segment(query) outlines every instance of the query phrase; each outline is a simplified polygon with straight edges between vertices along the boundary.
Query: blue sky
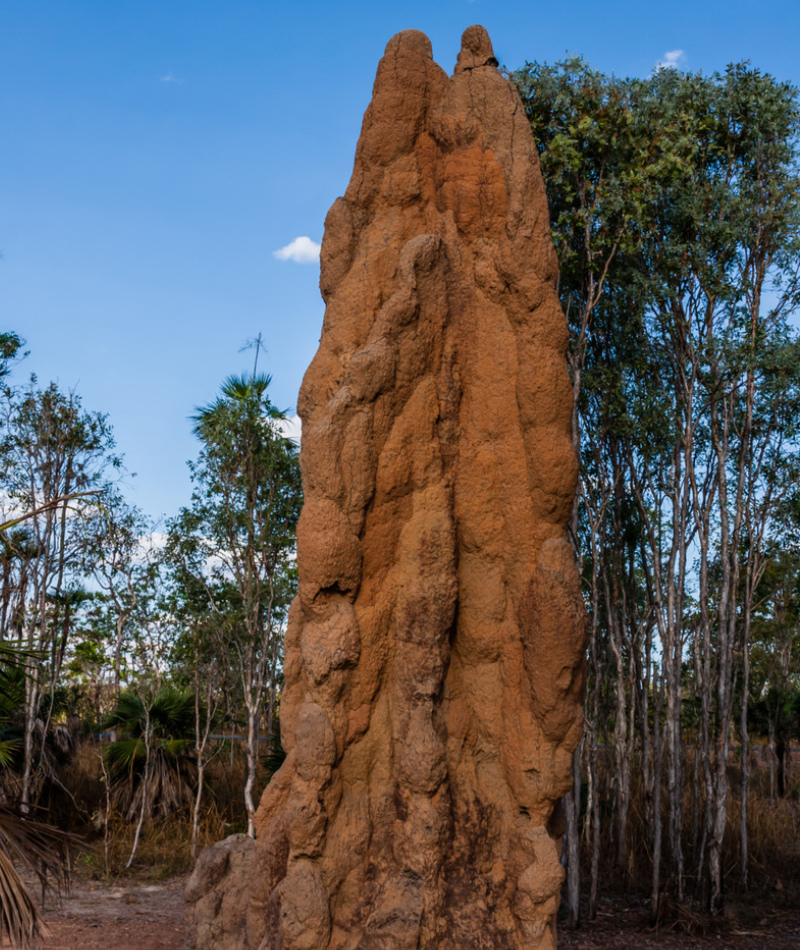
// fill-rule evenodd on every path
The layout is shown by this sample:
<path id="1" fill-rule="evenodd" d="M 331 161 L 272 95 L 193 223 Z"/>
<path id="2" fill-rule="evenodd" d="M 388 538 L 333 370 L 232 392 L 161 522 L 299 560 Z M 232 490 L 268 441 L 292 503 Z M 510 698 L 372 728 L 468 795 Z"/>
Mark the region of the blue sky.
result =
<path id="1" fill-rule="evenodd" d="M 300 382 L 317 344 L 322 318 L 317 265 L 273 256 L 301 236 L 320 242 L 326 209 L 345 188 L 377 63 L 389 38 L 401 28 L 427 31 L 438 63 L 451 72 L 464 28 L 477 21 L 488 27 L 499 61 L 509 68 L 579 52 L 597 69 L 640 76 L 665 60 L 708 73 L 745 58 L 781 79 L 800 84 L 800 0 L 674 0 L 662 3 L 583 0 L 546 4 L 528 0 L 449 0 L 280 4 L 269 0 L 0 0 L 0 328 L 16 330 L 27 339 L 31 355 L 15 372 L 19 381 L 30 371 L 80 393 L 87 408 L 108 411 L 129 470 L 128 496 L 150 515 L 173 514 L 189 497 L 186 461 L 196 453 L 188 419 L 194 407 L 211 400 L 224 376 L 251 367 L 253 354 L 238 352 L 247 339 L 263 333 L 268 350 L 260 365 L 273 375 L 273 402 L 293 412 Z"/>

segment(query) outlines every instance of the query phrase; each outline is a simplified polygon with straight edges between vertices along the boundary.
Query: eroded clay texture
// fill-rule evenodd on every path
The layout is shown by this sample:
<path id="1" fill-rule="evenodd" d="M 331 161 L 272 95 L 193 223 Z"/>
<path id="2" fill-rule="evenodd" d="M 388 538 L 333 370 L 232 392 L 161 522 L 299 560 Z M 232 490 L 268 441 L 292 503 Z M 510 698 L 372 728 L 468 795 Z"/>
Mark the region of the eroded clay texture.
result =
<path id="1" fill-rule="evenodd" d="M 321 287 L 327 308 L 319 350 L 305 377 L 299 399 L 305 503 L 298 530 L 299 595 L 292 606 L 286 642 L 281 727 L 288 758 L 265 792 L 258 813 L 246 935 L 231 946 L 270 950 L 443 950 L 555 947 L 554 919 L 562 877 L 555 805 L 570 785 L 570 761 L 581 732 L 585 624 L 577 573 L 565 532 L 577 476 L 570 436 L 571 392 L 565 360 L 568 328 L 555 291 L 557 269 L 535 144 L 517 92 L 499 72 L 484 28 L 468 28 L 451 78 L 433 60 L 428 37 L 404 30 L 388 42 L 363 125 L 350 186 L 328 213 L 321 257 Z"/>

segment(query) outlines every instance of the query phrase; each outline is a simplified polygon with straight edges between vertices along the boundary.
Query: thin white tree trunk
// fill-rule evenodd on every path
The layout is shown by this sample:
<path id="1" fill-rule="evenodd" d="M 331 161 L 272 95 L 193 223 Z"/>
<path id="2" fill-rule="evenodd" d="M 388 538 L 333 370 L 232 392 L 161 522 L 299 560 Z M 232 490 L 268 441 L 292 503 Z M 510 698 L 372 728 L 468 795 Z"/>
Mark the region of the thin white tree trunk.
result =
<path id="1" fill-rule="evenodd" d="M 244 798 L 248 819 L 247 834 L 251 837 L 255 837 L 254 815 L 255 816 L 254 792 L 256 780 L 258 760 L 258 710 L 249 705 L 247 712 L 246 766 L 246 778 L 244 790 Z"/>
<path id="2" fill-rule="evenodd" d="M 150 774 L 151 752 L 150 717 L 150 710 L 148 705 L 144 702 L 145 716 L 145 762 L 141 788 L 142 792 L 140 810 L 132 848 L 129 858 L 126 864 L 126 869 L 131 868 L 138 847 L 144 820 L 148 807 Z"/>

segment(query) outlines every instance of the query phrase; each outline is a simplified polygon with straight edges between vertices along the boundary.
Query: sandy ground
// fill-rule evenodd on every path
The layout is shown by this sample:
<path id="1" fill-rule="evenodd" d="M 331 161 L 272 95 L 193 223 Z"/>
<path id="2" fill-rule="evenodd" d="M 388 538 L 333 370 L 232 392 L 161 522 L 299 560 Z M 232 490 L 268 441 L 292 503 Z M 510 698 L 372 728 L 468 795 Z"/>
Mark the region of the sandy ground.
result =
<path id="1" fill-rule="evenodd" d="M 42 944 L 42 950 L 182 950 L 185 936 L 183 893 L 186 877 L 179 877 L 160 884 L 126 884 L 118 886 L 74 881 L 69 894 L 63 894 L 60 900 L 48 897 L 44 907 L 44 917 L 50 934 Z"/>
<path id="2" fill-rule="evenodd" d="M 48 896 L 44 909 L 44 916 L 51 935 L 42 945 L 42 950 L 182 950 L 184 942 L 183 890 L 187 877 L 179 877 L 160 884 L 127 883 L 116 886 L 93 882 L 75 881 L 70 893 L 58 900 Z M 751 916 L 746 924 L 735 920 L 726 922 L 720 931 L 693 935 L 666 930 L 652 931 L 644 912 L 619 907 L 601 910 L 597 919 L 577 932 L 560 932 L 558 944 L 560 950 L 698 950 L 705 947 L 720 950 L 800 950 L 800 911 L 775 911 L 764 917 Z"/>

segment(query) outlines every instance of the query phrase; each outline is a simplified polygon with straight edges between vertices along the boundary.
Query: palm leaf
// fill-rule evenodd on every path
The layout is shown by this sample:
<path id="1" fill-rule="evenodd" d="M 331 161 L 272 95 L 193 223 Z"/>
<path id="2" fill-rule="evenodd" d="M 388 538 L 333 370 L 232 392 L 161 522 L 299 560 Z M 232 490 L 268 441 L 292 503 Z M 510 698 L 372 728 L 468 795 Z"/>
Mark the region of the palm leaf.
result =
<path id="1" fill-rule="evenodd" d="M 0 847 L 0 932 L 6 932 L 13 946 L 28 947 L 37 938 L 46 932 L 38 910 L 28 890 L 8 855 Z"/>
<path id="2" fill-rule="evenodd" d="M 135 691 L 127 690 L 121 692 L 116 702 L 115 708 L 103 717 L 101 725 L 105 729 L 113 729 L 119 732 L 125 732 L 140 734 L 144 727 L 145 719 L 145 711 L 144 704 L 141 698 Z"/>
<path id="3" fill-rule="evenodd" d="M 29 867 L 38 877 L 43 887 L 53 883 L 58 888 L 69 885 L 68 845 L 79 840 L 73 835 L 22 814 L 14 808 L 6 804 L 0 804 L 0 844 L 7 854 Z"/>
<path id="4" fill-rule="evenodd" d="M 146 750 L 144 740 L 140 738 L 118 740 L 105 746 L 102 753 L 106 764 L 114 779 L 119 778 L 127 773 L 135 772 L 140 764 L 144 761 Z"/>
<path id="5" fill-rule="evenodd" d="M 26 866 L 35 873 L 43 889 L 54 886 L 58 890 L 69 883 L 68 847 L 71 842 L 79 840 L 72 835 L 23 815 L 8 805 L 0 805 L 0 926 L 8 935 L 13 945 L 26 947 L 45 930 L 38 911 L 28 890 L 15 867 L 15 861 Z"/>
<path id="6" fill-rule="evenodd" d="M 9 768 L 13 766 L 15 760 L 16 754 L 19 750 L 21 746 L 21 741 L 18 737 L 10 739 L 0 740 L 0 767 L 5 768 Z"/>

